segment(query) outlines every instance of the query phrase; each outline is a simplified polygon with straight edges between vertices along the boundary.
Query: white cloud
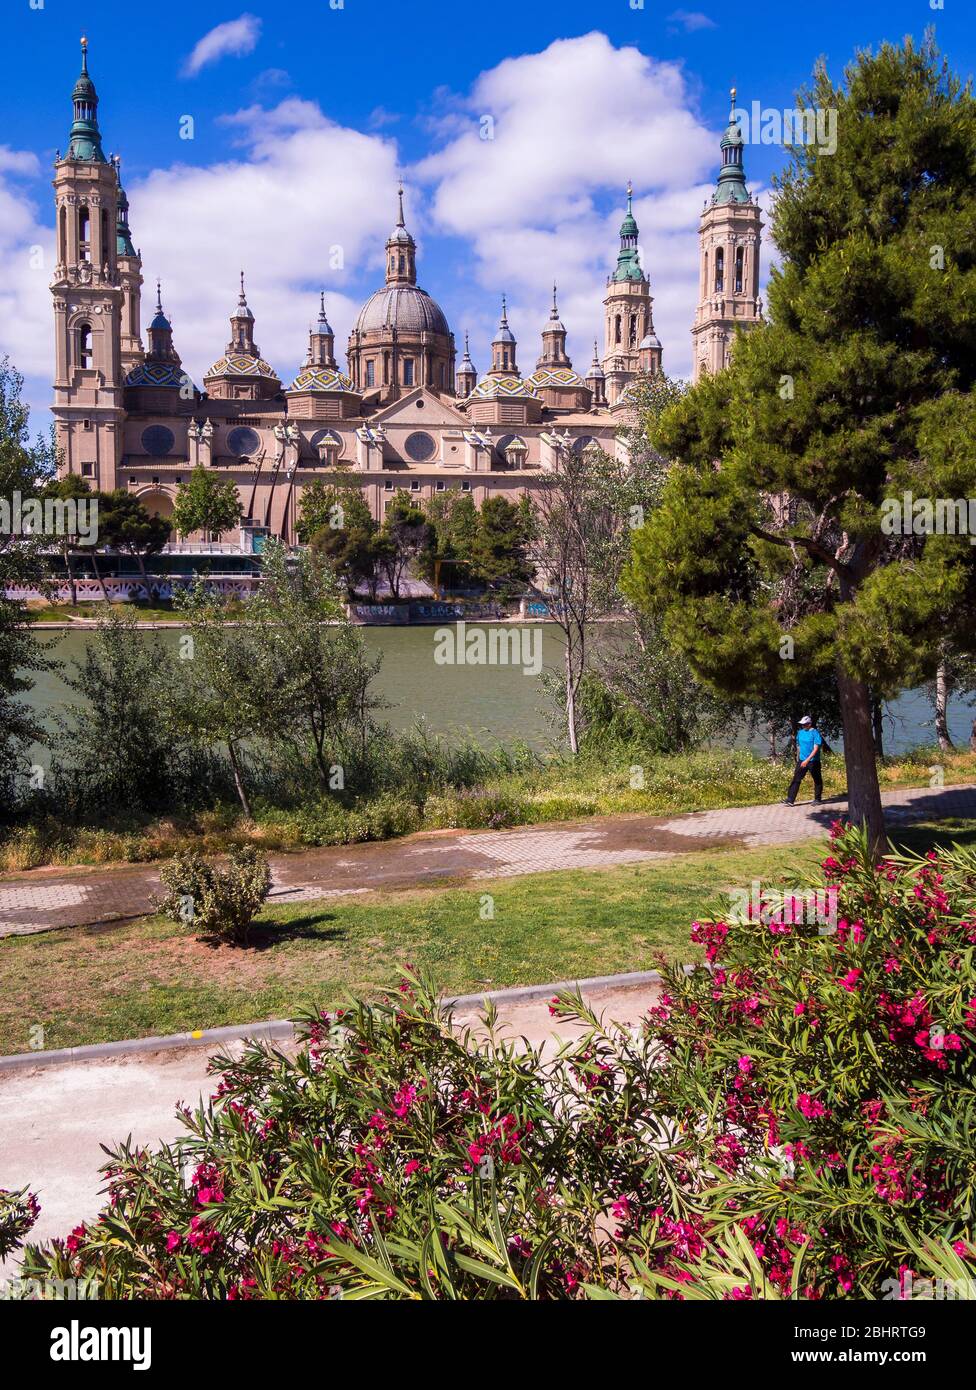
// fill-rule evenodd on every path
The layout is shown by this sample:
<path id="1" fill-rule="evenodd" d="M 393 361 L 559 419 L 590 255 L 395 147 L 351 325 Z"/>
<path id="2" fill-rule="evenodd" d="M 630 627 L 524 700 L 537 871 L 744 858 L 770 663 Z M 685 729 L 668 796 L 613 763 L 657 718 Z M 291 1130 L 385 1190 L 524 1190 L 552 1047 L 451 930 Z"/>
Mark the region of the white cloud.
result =
<path id="1" fill-rule="evenodd" d="M 31 153 L 4 148 L 0 150 L 0 356 L 9 356 L 14 367 L 26 377 L 24 396 L 32 411 L 32 433 L 47 430 L 51 419 L 45 412 L 50 402 L 53 371 L 53 343 L 51 297 L 48 287 L 54 266 L 54 225 L 45 225 L 39 220 L 37 203 L 15 180 L 20 176 L 33 174 L 39 170 L 38 159 Z"/>
<path id="2" fill-rule="evenodd" d="M 696 116 L 685 77 L 679 65 L 657 61 L 632 47 L 615 48 L 602 33 L 554 42 L 545 51 L 506 60 L 480 76 L 469 95 L 441 103 L 463 113 L 464 126 L 412 171 L 433 188 L 433 214 L 441 228 L 467 240 L 476 282 L 493 296 L 507 290 L 523 368 L 538 355 L 539 334 L 549 306 L 553 277 L 560 283 L 560 305 L 576 366 L 589 364 L 594 333 L 603 340 L 603 295 L 615 261 L 628 177 L 633 179 L 644 267 L 650 278 L 656 330 L 664 346 L 665 370 L 676 375 L 691 371 L 690 331 L 698 287 L 698 220 L 705 192 L 718 164 L 718 140 Z M 481 368 L 490 333 L 476 340 Z"/>
<path id="3" fill-rule="evenodd" d="M 244 56 L 253 51 L 257 44 L 261 29 L 261 19 L 246 13 L 235 20 L 226 22 L 213 28 L 198 41 L 184 64 L 183 71 L 184 76 L 195 76 L 205 67 L 227 56 Z"/>
<path id="4" fill-rule="evenodd" d="M 378 135 L 363 134 L 330 121 L 315 103 L 292 96 L 269 111 L 254 105 L 223 119 L 241 146 L 238 156 L 206 167 L 179 165 L 153 171 L 144 181 L 127 183 L 133 239 L 141 250 L 147 286 L 162 278 L 164 305 L 173 323 L 176 347 L 198 386 L 207 367 L 222 353 L 229 335 L 228 318 L 237 301 L 239 270 L 244 269 L 249 304 L 256 317 L 255 336 L 262 352 L 287 382 L 305 354 L 309 322 L 317 314 L 318 290 L 323 286 L 340 360 L 344 360 L 346 338 L 363 299 L 362 280 L 382 282 L 383 246 L 396 218 L 397 146 Z"/>
<path id="5" fill-rule="evenodd" d="M 705 29 L 709 29 L 717 27 L 715 22 L 707 15 L 701 12 L 691 12 L 679 9 L 668 16 L 669 21 L 679 24 L 687 32 L 695 32 Z"/>

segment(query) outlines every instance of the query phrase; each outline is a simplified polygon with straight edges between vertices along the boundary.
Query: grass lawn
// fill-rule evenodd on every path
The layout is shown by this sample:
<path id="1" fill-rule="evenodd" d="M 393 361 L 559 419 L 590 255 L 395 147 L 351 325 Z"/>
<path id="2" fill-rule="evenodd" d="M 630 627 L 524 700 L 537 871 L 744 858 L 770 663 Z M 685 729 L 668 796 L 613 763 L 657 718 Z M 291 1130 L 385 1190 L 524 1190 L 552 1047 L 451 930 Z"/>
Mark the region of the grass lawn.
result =
<path id="1" fill-rule="evenodd" d="M 787 848 L 696 853 L 671 860 L 599 871 L 568 871 L 445 888 L 404 891 L 270 908 L 261 915 L 254 948 L 203 945 L 184 929 L 157 917 L 127 924 L 68 929 L 0 940 L 0 1054 L 27 1051 L 33 1024 L 43 1024 L 45 1049 L 293 1015 L 307 1004 L 332 1005 L 349 992 L 369 997 L 390 981 L 398 963 L 407 961 L 431 971 L 442 990 L 460 992 L 653 968 L 660 953 L 683 959 L 696 958 L 687 936 L 691 921 L 731 887 L 747 887 L 754 878 L 791 885 L 822 856 L 822 844 L 810 842 Z M 494 919 L 481 920 L 484 894 L 493 897 Z"/>
<path id="2" fill-rule="evenodd" d="M 759 880 L 766 886 L 801 887 L 824 853 L 824 841 L 743 851 L 717 849 L 664 861 L 600 871 L 568 871 L 452 887 L 405 891 L 271 908 L 262 914 L 256 945 L 249 949 L 208 946 L 160 917 L 121 925 L 70 929 L 0 940 L 0 1054 L 27 1051 L 33 1025 L 43 1024 L 45 1049 L 296 1015 L 306 1004 L 333 1005 L 349 992 L 369 997 L 390 980 L 397 964 L 407 961 L 431 971 L 441 989 L 458 993 L 653 968 L 660 954 L 685 960 L 697 958 L 688 938 L 689 923 L 710 908 L 721 911 L 723 893 Z M 953 842 L 976 845 L 976 821 L 920 826 L 900 833 L 898 841 L 916 851 Z M 494 919 L 480 917 L 485 893 L 493 898 Z"/>

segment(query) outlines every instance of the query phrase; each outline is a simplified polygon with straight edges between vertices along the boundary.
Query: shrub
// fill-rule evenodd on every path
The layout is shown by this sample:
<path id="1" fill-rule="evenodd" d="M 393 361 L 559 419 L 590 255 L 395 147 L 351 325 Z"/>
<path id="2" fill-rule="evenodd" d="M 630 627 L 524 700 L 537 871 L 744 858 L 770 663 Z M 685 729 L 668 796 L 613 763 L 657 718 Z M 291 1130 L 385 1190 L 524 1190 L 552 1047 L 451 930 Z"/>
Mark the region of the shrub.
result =
<path id="1" fill-rule="evenodd" d="M 526 804 L 522 798 L 509 793 L 480 788 L 434 796 L 427 798 L 424 809 L 424 824 L 431 828 L 498 829 L 521 824 L 528 818 Z"/>
<path id="2" fill-rule="evenodd" d="M 490 1010 L 486 1042 L 454 1029 L 429 987 L 410 975 L 380 1004 L 306 1019 L 307 1047 L 293 1058 L 253 1044 L 241 1059 L 215 1058 L 219 1084 L 211 1107 L 182 1112 L 188 1137 L 155 1153 L 123 1143 L 110 1155 L 108 1204 L 99 1218 L 45 1248 L 28 1248 L 24 1270 L 30 1277 L 99 1276 L 102 1297 L 319 1298 L 336 1289 L 362 1296 L 409 1298 L 895 1298 L 920 1275 L 973 1280 L 975 1159 L 973 1150 L 976 1014 L 972 970 L 976 923 L 976 857 L 971 850 L 872 865 L 861 836 L 838 836 L 824 868 L 839 897 L 835 932 L 769 913 L 742 923 L 703 919 L 692 927 L 709 965 L 667 971 L 663 995 L 637 1029 L 601 1022 L 576 997 L 553 1000 L 553 1012 L 586 1028 L 556 1055 L 498 1037 Z"/>
<path id="3" fill-rule="evenodd" d="M 14 1191 L 0 1189 L 0 1261 L 22 1246 L 25 1238 L 35 1223 L 40 1212 L 40 1208 L 36 1196 L 25 1188 Z"/>
<path id="4" fill-rule="evenodd" d="M 196 852 L 182 852 L 160 870 L 160 878 L 168 893 L 155 901 L 155 907 L 175 921 L 193 925 L 200 937 L 217 939 L 237 944 L 248 945 L 251 923 L 271 889 L 271 875 L 268 861 L 254 846 L 233 846 L 228 855 L 226 868 L 222 869 Z"/>

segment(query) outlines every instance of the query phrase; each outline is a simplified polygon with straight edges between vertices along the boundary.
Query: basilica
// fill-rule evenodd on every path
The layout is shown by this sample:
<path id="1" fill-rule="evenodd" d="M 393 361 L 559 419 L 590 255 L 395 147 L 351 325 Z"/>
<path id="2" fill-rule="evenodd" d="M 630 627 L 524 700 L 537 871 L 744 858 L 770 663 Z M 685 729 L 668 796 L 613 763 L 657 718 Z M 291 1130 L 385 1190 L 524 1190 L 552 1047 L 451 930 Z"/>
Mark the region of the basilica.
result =
<path id="1" fill-rule="evenodd" d="M 55 163 L 56 261 L 52 286 L 57 339 L 53 413 L 63 472 L 77 473 L 97 489 L 127 488 L 154 513 L 167 517 L 190 470 L 203 465 L 234 481 L 244 511 L 243 532 L 294 540 L 302 490 L 312 479 L 352 469 L 377 520 L 396 491 L 404 488 L 420 502 L 453 487 L 472 494 L 476 503 L 496 494 L 516 500 L 571 451 L 621 449 L 620 429 L 633 421 L 633 383 L 662 370 L 662 346 L 654 331 L 649 275 L 641 265 L 630 187 L 616 261 L 607 278 L 603 309 L 603 347 L 582 374 L 570 359 L 555 288 L 534 364 L 522 362 L 503 296 L 489 366 L 479 374 L 465 343 L 461 357 L 444 311 L 417 282 L 417 247 L 405 221 L 401 187 L 395 224 L 386 243 L 385 282 L 364 303 L 347 342 L 345 371 L 339 364 L 323 292 L 320 296 L 303 367 L 287 385 L 261 353 L 243 271 L 226 341 L 198 387 L 184 371 L 157 281 L 154 310 L 143 339 L 141 258 L 133 242 L 118 158 L 105 156 L 98 123 L 98 100 L 83 41 L 68 149 Z M 700 297 L 692 330 L 695 376 L 724 367 L 737 330 L 759 322 L 760 209 L 747 188 L 734 112 L 721 143 L 722 167 L 700 222 Z"/>

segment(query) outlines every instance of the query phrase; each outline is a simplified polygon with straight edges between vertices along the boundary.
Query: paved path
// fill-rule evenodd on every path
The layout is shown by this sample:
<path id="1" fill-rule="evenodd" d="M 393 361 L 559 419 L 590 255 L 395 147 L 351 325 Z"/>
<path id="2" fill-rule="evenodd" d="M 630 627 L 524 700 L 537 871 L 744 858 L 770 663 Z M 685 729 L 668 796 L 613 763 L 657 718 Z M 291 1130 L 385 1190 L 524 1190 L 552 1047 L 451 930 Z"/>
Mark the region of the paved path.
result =
<path id="1" fill-rule="evenodd" d="M 42 1213 L 30 1237 L 37 1241 L 65 1235 L 82 1220 L 95 1216 L 101 1205 L 99 1168 L 108 1160 L 100 1148 L 131 1135 L 134 1143 L 148 1145 L 173 1141 L 185 1132 L 174 1111 L 179 1100 L 193 1108 L 215 1088 L 206 1071 L 209 1054 L 221 1050 L 239 1056 L 244 1044 L 234 1043 L 221 1049 L 196 1047 L 0 1072 L 0 1187 L 14 1190 L 29 1184 L 39 1197 Z M 569 1037 L 579 1029 L 549 1016 L 546 997 L 499 1005 L 499 1019 L 505 1038 L 527 1037 L 532 1044 Z M 599 1014 L 625 1025 L 635 1024 L 655 1000 L 656 985 L 587 989 L 585 1000 Z M 478 1025 L 478 1008 L 454 1013 L 457 1026 Z M 6 1272 L 14 1273 L 15 1256 Z"/>
<path id="2" fill-rule="evenodd" d="M 270 901 L 283 903 L 365 893 L 374 889 L 416 886 L 447 879 L 492 879 L 563 869 L 596 868 L 671 857 L 676 854 L 718 846 L 747 847 L 788 843 L 825 834 L 832 821 L 846 814 L 846 799 L 838 798 L 819 807 L 802 803 L 793 808 L 778 804 L 697 812 L 674 816 L 617 815 L 554 825 L 525 827 L 504 831 L 430 832 L 395 840 L 271 856 L 274 884 Z M 160 891 L 158 868 L 145 865 L 90 869 L 44 869 L 0 878 L 0 936 L 37 933 L 55 928 L 134 918 L 151 911 L 151 896 Z M 900 789 L 882 794 L 889 824 L 952 817 L 976 817 L 976 785 L 940 788 Z"/>

